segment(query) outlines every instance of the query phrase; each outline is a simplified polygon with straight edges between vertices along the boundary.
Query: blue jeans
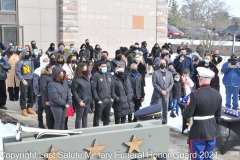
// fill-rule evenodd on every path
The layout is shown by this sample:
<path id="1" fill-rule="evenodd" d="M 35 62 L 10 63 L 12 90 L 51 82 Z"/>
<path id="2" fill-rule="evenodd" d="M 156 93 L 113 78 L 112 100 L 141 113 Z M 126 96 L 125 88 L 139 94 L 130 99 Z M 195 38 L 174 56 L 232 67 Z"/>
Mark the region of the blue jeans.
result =
<path id="1" fill-rule="evenodd" d="M 174 112 L 174 108 L 176 108 L 176 114 L 178 114 L 179 108 L 178 102 L 179 103 L 180 102 L 180 98 L 174 98 L 172 99 L 172 103 L 171 114 L 175 113 Z"/>
<path id="2" fill-rule="evenodd" d="M 231 95 L 233 95 L 233 101 L 232 106 L 233 104 L 233 109 L 236 109 L 238 106 L 238 101 L 239 87 L 237 86 L 225 86 L 226 90 L 226 107 L 231 108 L 231 102 L 232 98 Z"/>

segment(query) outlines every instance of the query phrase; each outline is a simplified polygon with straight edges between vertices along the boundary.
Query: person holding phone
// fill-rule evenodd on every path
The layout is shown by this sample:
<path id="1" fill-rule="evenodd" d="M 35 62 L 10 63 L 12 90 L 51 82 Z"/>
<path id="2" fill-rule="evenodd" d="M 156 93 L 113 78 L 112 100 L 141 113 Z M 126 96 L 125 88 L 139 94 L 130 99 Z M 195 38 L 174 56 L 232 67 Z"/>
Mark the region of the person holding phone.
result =
<path id="1" fill-rule="evenodd" d="M 237 55 L 234 53 L 233 52 L 229 60 L 223 64 L 221 71 L 223 74 L 224 72 L 223 83 L 225 85 L 226 93 L 226 102 L 225 106 L 229 108 L 231 108 L 237 110 L 238 106 L 238 98 L 240 82 L 240 70 L 239 65 L 240 67 L 240 62 L 237 61 Z M 231 106 L 232 94 L 233 96 L 233 102 Z"/>
<path id="2" fill-rule="evenodd" d="M 75 70 L 75 76 L 72 82 L 72 86 L 71 88 L 73 96 L 73 103 L 75 107 L 76 112 L 75 129 L 80 128 L 81 128 L 81 120 L 82 122 L 82 128 L 87 128 L 87 119 L 90 106 L 93 100 L 90 81 L 89 76 L 91 73 L 89 68 L 86 63 L 79 63 Z"/>

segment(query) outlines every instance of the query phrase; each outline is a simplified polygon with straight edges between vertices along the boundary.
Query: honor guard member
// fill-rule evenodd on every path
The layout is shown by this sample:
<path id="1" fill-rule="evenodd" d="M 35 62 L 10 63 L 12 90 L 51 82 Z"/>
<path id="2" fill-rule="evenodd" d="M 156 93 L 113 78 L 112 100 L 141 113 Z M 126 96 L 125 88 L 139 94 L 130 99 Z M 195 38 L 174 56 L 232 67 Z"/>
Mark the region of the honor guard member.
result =
<path id="1" fill-rule="evenodd" d="M 158 104 L 154 105 L 152 105 L 141 109 L 137 111 L 134 113 L 134 117 L 136 117 L 138 121 L 156 120 L 162 119 L 161 118 L 161 114 L 162 106 Z M 166 160 L 166 158 L 158 157 L 153 157 L 153 160 Z M 136 160 L 138 159 L 133 159 Z"/>
<path id="2" fill-rule="evenodd" d="M 207 68 L 199 67 L 197 69 L 198 73 L 198 77 L 200 88 L 191 93 L 189 99 L 183 112 L 183 116 L 186 118 L 192 118 L 191 130 L 189 134 L 189 140 L 190 154 L 194 160 L 211 160 L 213 155 L 213 151 L 216 143 L 216 138 L 219 134 L 217 123 L 220 123 L 221 111 L 222 97 L 218 91 L 210 87 L 210 80 L 214 77 L 215 73 Z"/>

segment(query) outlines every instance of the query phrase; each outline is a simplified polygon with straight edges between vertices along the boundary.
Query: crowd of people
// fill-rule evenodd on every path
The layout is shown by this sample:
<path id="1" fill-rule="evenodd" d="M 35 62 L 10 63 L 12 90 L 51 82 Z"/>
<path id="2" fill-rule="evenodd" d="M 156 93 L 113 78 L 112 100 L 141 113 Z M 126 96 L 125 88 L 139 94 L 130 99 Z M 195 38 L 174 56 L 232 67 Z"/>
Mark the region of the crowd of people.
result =
<path id="1" fill-rule="evenodd" d="M 227 63 L 223 63 L 223 59 L 219 54 L 219 49 L 212 52 L 205 52 L 202 43 L 197 47 L 194 53 L 189 44 L 181 44 L 176 51 L 178 54 L 172 61 L 171 56 L 173 53 L 172 45 L 167 43 L 160 47 L 158 43 L 153 46 L 151 52 L 147 49 L 147 42 L 137 43 L 128 47 L 121 47 L 116 50 L 114 59 L 110 60 L 108 52 L 101 49 L 98 43 L 93 48 L 90 44 L 90 40 L 86 39 L 84 44 L 82 44 L 78 53 L 73 43 L 67 48 L 63 43 L 59 43 L 56 48 L 53 42 L 44 54 L 37 46 L 37 43 L 33 40 L 30 45 L 23 46 L 19 45 L 15 48 L 11 42 L 7 48 L 1 44 L 2 51 L 0 54 L 0 109 L 7 109 L 6 104 L 7 97 L 6 88 L 8 92 L 10 101 L 19 101 L 22 116 L 28 116 L 28 114 L 37 114 L 40 128 L 45 128 L 43 121 L 43 113 L 45 110 L 46 116 L 46 124 L 48 129 L 68 129 L 68 117 L 76 113 L 75 128 L 86 128 L 88 123 L 88 114 L 93 112 L 93 127 L 99 126 L 100 120 L 102 120 L 104 125 L 108 125 L 110 121 L 109 115 L 112 107 L 114 111 L 115 124 L 138 121 L 133 114 L 141 107 L 145 97 L 145 77 L 149 69 L 149 75 L 152 75 L 152 84 L 154 88 L 151 100 L 151 105 L 157 104 L 161 104 L 162 108 L 162 123 L 167 124 L 167 115 L 169 111 L 172 118 L 179 116 L 179 109 L 178 104 L 181 99 L 200 87 L 198 76 L 197 67 L 204 67 L 213 71 L 215 74 L 211 81 L 210 86 L 219 92 L 222 76 L 226 91 L 226 107 L 238 109 L 238 97 L 240 82 L 240 74 L 238 58 L 234 52 Z M 32 108 L 36 103 L 37 113 Z M 233 106 L 230 104 L 233 96 Z"/>

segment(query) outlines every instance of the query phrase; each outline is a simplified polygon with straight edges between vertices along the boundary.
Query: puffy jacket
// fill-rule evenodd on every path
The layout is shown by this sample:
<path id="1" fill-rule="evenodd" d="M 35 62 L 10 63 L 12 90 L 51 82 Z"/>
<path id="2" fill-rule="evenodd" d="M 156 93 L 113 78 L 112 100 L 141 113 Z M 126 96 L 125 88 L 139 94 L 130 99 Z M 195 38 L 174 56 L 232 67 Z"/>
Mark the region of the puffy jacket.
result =
<path id="1" fill-rule="evenodd" d="M 6 58 L 4 57 L 3 56 L 0 60 L 0 80 L 6 80 L 7 78 L 7 74 L 8 70 L 12 69 L 11 68 L 11 67 Z"/>
<path id="2" fill-rule="evenodd" d="M 91 84 L 93 96 L 95 100 L 95 101 L 99 101 L 108 98 L 112 98 L 113 96 L 113 86 L 114 84 L 112 75 L 109 72 L 103 73 L 99 71 L 98 71 L 93 74 L 93 75 Z"/>
<path id="3" fill-rule="evenodd" d="M 225 62 L 222 67 L 221 72 L 224 73 L 223 82 L 224 85 L 227 86 L 240 86 L 240 70 L 239 66 L 238 68 L 228 68 L 228 62 Z M 238 62 L 238 63 L 240 67 L 240 62 Z"/>
<path id="4" fill-rule="evenodd" d="M 79 103 L 82 101 L 85 103 L 85 106 L 90 106 L 90 103 L 91 105 L 93 99 L 92 97 L 91 84 L 89 78 L 84 77 L 80 78 L 77 78 L 75 77 L 72 82 L 71 90 L 73 95 L 73 102 L 75 105 L 80 107 Z"/>
<path id="5" fill-rule="evenodd" d="M 125 77 L 123 83 L 115 74 L 114 79 L 114 93 L 113 91 L 114 99 L 113 106 L 114 112 L 114 116 L 117 118 L 123 117 L 134 112 L 134 106 L 133 99 L 134 97 L 131 83 L 128 76 Z"/>
<path id="6" fill-rule="evenodd" d="M 40 92 L 42 95 L 42 100 L 43 104 L 42 102 L 43 107 L 46 107 L 46 103 L 45 102 L 49 101 L 48 90 L 48 83 L 53 80 L 52 79 L 51 75 L 46 69 L 42 69 L 41 72 L 41 76 L 39 81 L 40 83 Z"/>
<path id="7" fill-rule="evenodd" d="M 81 59 L 79 58 L 83 56 L 87 57 L 88 62 L 90 58 L 90 51 L 87 49 L 81 49 L 79 52 L 79 56 L 76 58 Z"/>
<path id="8" fill-rule="evenodd" d="M 189 57 L 185 55 L 184 54 L 184 59 L 181 63 L 180 60 L 180 56 L 179 56 L 175 58 L 173 63 L 174 65 L 175 70 L 179 73 L 182 74 L 183 70 L 188 69 L 190 70 L 190 77 L 193 78 L 194 72 L 194 67 L 192 61 L 193 60 Z"/>
<path id="9" fill-rule="evenodd" d="M 65 107 L 66 104 L 71 105 L 72 103 L 72 97 L 69 89 L 67 80 L 64 80 L 61 84 L 61 82 L 56 81 L 56 77 L 60 72 L 64 72 L 64 71 L 61 67 L 57 66 L 53 68 L 52 73 L 52 81 L 48 83 L 48 93 L 51 106 L 52 107 Z"/>
<path id="10" fill-rule="evenodd" d="M 184 84 L 182 84 L 179 80 L 178 82 L 174 80 L 174 82 L 172 90 L 172 98 L 182 98 L 186 96 L 185 87 L 184 89 Z"/>

